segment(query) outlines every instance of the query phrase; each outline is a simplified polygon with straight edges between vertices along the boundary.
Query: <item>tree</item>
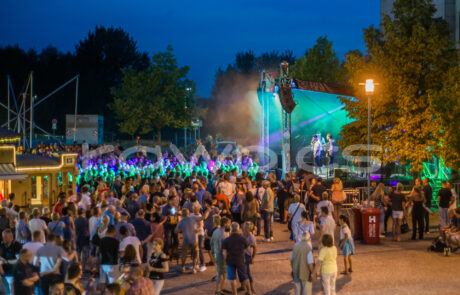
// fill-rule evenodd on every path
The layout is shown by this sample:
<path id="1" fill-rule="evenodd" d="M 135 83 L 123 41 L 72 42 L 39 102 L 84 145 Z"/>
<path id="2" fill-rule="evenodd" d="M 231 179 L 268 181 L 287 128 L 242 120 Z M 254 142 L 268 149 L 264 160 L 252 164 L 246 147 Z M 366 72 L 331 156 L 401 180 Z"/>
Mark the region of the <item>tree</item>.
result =
<path id="1" fill-rule="evenodd" d="M 328 37 L 319 37 L 316 44 L 305 52 L 305 55 L 298 59 L 291 68 L 291 76 L 301 80 L 320 82 L 342 82 L 344 71 L 340 64 L 340 62 L 333 48 L 333 43 L 326 38 Z"/>
<path id="2" fill-rule="evenodd" d="M 430 99 L 433 104 L 437 114 L 436 119 L 441 127 L 439 134 L 441 148 L 440 155 L 445 159 L 445 163 L 449 166 L 455 169 L 460 169 L 460 121 L 457 119 L 460 118 L 460 67 L 456 66 L 452 66 L 443 76 L 443 86 L 440 90 L 429 93 Z"/>
<path id="3" fill-rule="evenodd" d="M 95 30 L 89 32 L 86 38 L 80 41 L 75 48 L 75 74 L 80 73 L 80 95 L 79 109 L 81 113 L 94 114 L 104 114 L 105 128 L 109 130 L 114 127 L 113 120 L 113 114 L 106 106 L 112 102 L 112 97 L 110 91 L 111 88 L 120 84 L 124 75 L 122 70 L 127 70 L 131 68 L 137 71 L 142 71 L 149 65 L 149 58 L 147 54 L 139 51 L 135 40 L 126 32 L 120 28 L 96 26 Z"/>
<path id="4" fill-rule="evenodd" d="M 421 171 L 423 162 L 431 159 L 433 155 L 439 154 L 442 147 L 439 143 L 441 126 L 437 117 L 444 115 L 438 113 L 433 100 L 429 98 L 429 93 L 436 93 L 443 85 L 443 76 L 456 61 L 449 49 L 449 35 L 446 22 L 433 18 L 435 10 L 430 0 L 417 0 L 412 1 L 396 0 L 394 4 L 394 20 L 387 15 L 383 19 L 381 31 L 372 26 L 365 30 L 364 34 L 368 55 L 364 56 L 356 52 L 352 52 L 346 56 L 345 66 L 350 84 L 356 91 L 356 98 L 341 97 L 349 116 L 356 120 L 343 127 L 341 135 L 344 140 L 339 144 L 343 146 L 366 143 L 367 135 L 367 101 L 363 87 L 358 84 L 371 77 L 380 84 L 372 98 L 372 124 L 371 129 L 372 143 L 381 145 L 385 152 L 379 156 L 386 162 L 399 161 L 403 164 L 410 164 L 413 172 Z"/>
<path id="5" fill-rule="evenodd" d="M 190 67 L 178 67 L 177 61 L 174 56 L 172 47 L 168 46 L 166 51 L 157 53 L 153 55 L 151 65 L 146 69 L 142 71 L 136 71 L 132 69 L 125 71 L 122 82 L 120 87 L 111 88 L 114 101 L 111 107 L 115 114 L 119 122 L 120 131 L 132 135 L 137 133 L 144 134 L 148 133 L 155 129 L 157 133 L 157 140 L 161 144 L 161 130 L 165 127 L 171 127 L 178 128 L 189 127 L 191 121 L 192 107 L 192 100 L 195 90 L 195 83 L 185 78 L 186 77 Z"/>

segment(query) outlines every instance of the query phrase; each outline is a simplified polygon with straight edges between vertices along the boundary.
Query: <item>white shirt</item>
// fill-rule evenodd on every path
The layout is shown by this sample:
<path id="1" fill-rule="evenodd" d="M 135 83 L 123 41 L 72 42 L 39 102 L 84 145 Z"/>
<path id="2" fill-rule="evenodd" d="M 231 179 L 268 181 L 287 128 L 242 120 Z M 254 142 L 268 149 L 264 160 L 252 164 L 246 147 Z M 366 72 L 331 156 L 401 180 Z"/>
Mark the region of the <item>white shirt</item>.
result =
<path id="1" fill-rule="evenodd" d="M 334 209 L 332 202 L 331 202 L 327 200 L 321 200 L 317 205 L 316 212 L 318 215 L 319 217 L 321 214 L 321 208 L 323 207 L 327 207 L 328 209 L 328 215 L 332 216 L 332 211 L 333 213 Z"/>
<path id="2" fill-rule="evenodd" d="M 29 221 L 29 228 L 32 234 L 36 231 L 41 231 L 42 233 L 41 237 L 41 241 L 43 244 L 46 243 L 46 237 L 45 239 L 46 233 L 46 229 L 48 229 L 48 228 L 45 221 L 39 218 L 34 218 Z"/>
<path id="3" fill-rule="evenodd" d="M 90 236 L 90 240 L 92 240 L 92 239 L 96 233 L 100 223 L 101 218 L 93 216 L 89 219 L 89 226 Z"/>
<path id="4" fill-rule="evenodd" d="M 33 263 L 34 259 L 36 253 L 39 248 L 43 247 L 44 244 L 40 242 L 29 242 L 23 245 L 23 249 L 27 249 L 32 255 L 31 256 L 31 260 L 28 262 Z"/>
<path id="5" fill-rule="evenodd" d="M 141 244 L 140 240 L 137 237 L 133 236 L 127 236 L 129 237 L 125 237 L 121 242 L 119 248 L 120 252 L 124 251 L 127 246 L 131 244 L 135 249 L 136 251 L 137 261 L 138 259 L 139 264 L 143 264 L 142 263 L 139 251 L 139 247 Z"/>
<path id="6" fill-rule="evenodd" d="M 314 149 L 314 156 L 316 157 L 320 156 L 321 152 L 321 144 L 319 140 L 315 141 L 313 149 Z"/>
<path id="7" fill-rule="evenodd" d="M 85 211 L 89 209 L 91 206 L 91 198 L 86 194 L 82 194 L 82 198 L 79 204 L 79 208 L 83 208 Z"/>
<path id="8" fill-rule="evenodd" d="M 232 196 L 233 198 L 234 192 L 234 185 L 232 183 L 225 181 L 220 183 L 219 183 L 218 187 L 220 187 L 222 191 L 222 193 L 226 195 L 229 199 L 229 201 Z"/>
<path id="9" fill-rule="evenodd" d="M 201 219 L 202 215 L 200 214 L 196 215 L 193 213 L 191 213 L 190 216 L 191 217 L 195 219 L 196 223 L 197 231 L 197 235 L 203 235 L 204 237 L 203 221 Z"/>
<path id="10" fill-rule="evenodd" d="M 345 226 L 341 227 L 340 232 L 340 240 L 343 240 L 345 237 L 345 235 L 348 235 L 348 239 L 352 239 L 350 240 L 353 241 L 350 228 L 345 223 Z"/>
<path id="11" fill-rule="evenodd" d="M 323 232 L 321 233 L 326 234 L 330 234 L 334 239 L 334 232 L 336 227 L 336 223 L 332 216 L 328 215 L 327 217 L 320 217 L 320 225 Z"/>
<path id="12" fill-rule="evenodd" d="M 288 211 L 288 214 L 291 215 L 292 219 L 291 218 L 292 225 L 294 225 L 298 223 L 302 218 L 301 215 L 304 210 L 305 212 L 305 206 L 299 202 L 300 203 L 294 203 L 290 204 Z M 297 206 L 298 208 L 297 212 L 296 213 Z M 295 212 L 295 216 L 294 214 Z"/>

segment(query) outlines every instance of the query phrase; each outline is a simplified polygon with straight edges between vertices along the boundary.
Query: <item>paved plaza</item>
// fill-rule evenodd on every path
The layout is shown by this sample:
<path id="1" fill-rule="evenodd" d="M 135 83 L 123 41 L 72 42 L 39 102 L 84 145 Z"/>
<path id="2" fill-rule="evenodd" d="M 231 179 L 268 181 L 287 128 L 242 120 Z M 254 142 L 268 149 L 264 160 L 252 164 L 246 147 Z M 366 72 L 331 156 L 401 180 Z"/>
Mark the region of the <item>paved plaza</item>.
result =
<path id="1" fill-rule="evenodd" d="M 460 294 L 460 254 L 452 254 L 449 258 L 440 253 L 428 252 L 427 249 L 436 235 L 433 230 L 423 241 L 410 241 L 410 233 L 403 235 L 401 243 L 392 242 L 390 238 L 383 239 L 379 245 L 366 245 L 356 242 L 356 253 L 353 257 L 353 273 L 347 276 L 339 274 L 337 278 L 337 294 Z M 275 242 L 265 243 L 258 236 L 258 253 L 251 270 L 255 281 L 255 287 L 257 294 L 293 294 L 293 285 L 290 273 L 289 260 L 293 244 L 288 238 L 287 225 L 275 223 L 274 228 Z M 177 265 L 174 261 L 171 266 L 171 272 L 168 276 L 162 294 L 214 294 L 215 282 L 210 281 L 215 274 L 215 267 L 208 267 L 207 271 L 194 275 L 186 273 L 179 275 Z M 322 294 L 320 282 L 316 281 L 313 286 L 313 294 Z M 339 271 L 343 271 L 343 257 L 339 249 L 338 263 Z M 313 246 L 317 249 L 318 233 L 313 237 Z M 319 251 L 314 250 L 316 259 Z M 432 216 L 434 222 L 438 216 Z M 225 289 L 230 289 L 228 283 Z"/>

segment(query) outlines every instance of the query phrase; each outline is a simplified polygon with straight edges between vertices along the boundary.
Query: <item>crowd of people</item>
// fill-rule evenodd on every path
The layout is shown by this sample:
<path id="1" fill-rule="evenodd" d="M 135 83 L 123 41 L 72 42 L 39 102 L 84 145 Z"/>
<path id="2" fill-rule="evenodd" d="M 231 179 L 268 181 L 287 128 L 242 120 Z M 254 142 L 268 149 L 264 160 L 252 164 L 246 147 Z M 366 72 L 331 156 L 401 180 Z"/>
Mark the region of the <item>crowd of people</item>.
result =
<path id="1" fill-rule="evenodd" d="M 256 294 L 251 267 L 257 255 L 256 236 L 262 236 L 264 244 L 276 240 L 273 228 L 274 220 L 287 225 L 294 245 L 290 261 L 296 294 L 311 294 L 313 282 L 319 277 L 325 294 L 335 294 L 335 282 L 338 274 L 337 251 L 341 249 L 344 260 L 344 270 L 339 274 L 348 275 L 353 272 L 352 256 L 356 253 L 349 219 L 342 207 L 346 197 L 341 180 L 337 177 L 327 189 L 320 178 L 306 171 L 286 175 L 282 181 L 275 174 L 258 172 L 251 176 L 246 170 L 224 165 L 211 170 L 165 168 L 163 172 L 124 174 L 119 163 L 113 166 L 114 177 L 97 174 L 81 178 L 77 191 L 61 192 L 53 208 L 33 209 L 31 214 L 17 209 L 10 200 L 3 200 L 0 212 L 0 264 L 4 294 L 157 294 L 161 294 L 169 268 L 176 260 L 179 272 L 194 274 L 207 271 L 207 266 L 214 265 L 216 272 L 212 274 L 216 282 L 215 294 L 236 293 L 241 289 L 247 294 Z M 381 226 L 385 235 L 389 217 L 393 220 L 393 240 L 400 241 L 401 228 L 408 214 L 412 215 L 413 239 L 429 231 L 429 216 L 433 198 L 429 180 L 417 180 L 410 194 L 404 194 L 401 183 L 394 188 L 374 183 L 368 205 L 381 209 Z M 438 194 L 439 212 L 442 239 L 451 247 L 460 246 L 460 210 L 455 207 L 455 192 L 445 182 Z M 94 160 L 99 169 L 107 168 L 113 154 L 109 154 Z M 148 160 L 137 154 L 129 165 L 145 166 Z M 318 251 L 314 256 L 312 238 L 319 244 Z M 226 281 L 230 283 L 231 291 L 226 290 Z"/>

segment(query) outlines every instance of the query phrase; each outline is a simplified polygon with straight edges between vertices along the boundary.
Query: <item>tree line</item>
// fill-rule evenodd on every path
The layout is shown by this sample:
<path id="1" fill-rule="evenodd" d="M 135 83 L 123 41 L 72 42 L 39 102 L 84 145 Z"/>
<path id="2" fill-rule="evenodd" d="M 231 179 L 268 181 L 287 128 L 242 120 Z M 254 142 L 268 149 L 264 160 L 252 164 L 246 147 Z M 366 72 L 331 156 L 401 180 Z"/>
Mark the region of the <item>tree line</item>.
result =
<path id="1" fill-rule="evenodd" d="M 133 136 L 154 132 L 160 141 L 163 129 L 190 127 L 192 117 L 203 119 L 204 133 L 221 133 L 223 137 L 258 136 L 258 131 L 248 96 L 257 89 L 261 68 L 277 72 L 281 61 L 289 61 L 291 76 L 303 80 L 343 84 L 355 88 L 355 97 L 340 97 L 353 123 L 343 126 L 339 143 L 343 147 L 352 144 L 365 144 L 367 140 L 367 98 L 361 83 L 370 77 L 379 83 L 373 96 L 371 110 L 372 124 L 371 128 L 372 142 L 383 146 L 383 151 L 376 155 L 386 163 L 397 161 L 411 166 L 414 171 L 421 171 L 423 162 L 440 155 L 451 168 L 460 168 L 460 124 L 457 119 L 460 115 L 460 75 L 458 51 L 450 41 L 447 22 L 434 17 L 435 9 L 430 0 L 403 1 L 398 0 L 394 2 L 393 19 L 386 15 L 379 29 L 373 26 L 364 29 L 365 53 L 353 49 L 342 58 L 338 57 L 326 35 L 319 37 L 314 45 L 297 59 L 290 50 L 280 51 L 276 50 L 258 54 L 250 50 L 237 53 L 234 61 L 225 68 L 217 68 L 210 99 L 196 99 L 196 84 L 187 78 L 189 68 L 178 65 L 171 47 L 150 56 L 139 50 L 135 40 L 120 28 L 98 26 L 76 45 L 73 53 L 63 53 L 52 47 L 45 48 L 40 53 L 11 46 L 0 48 L 0 85 L 0 89 L 6 89 L 6 75 L 10 74 L 18 89 L 29 71 L 34 70 L 37 76 L 36 93 L 42 96 L 76 74 L 81 74 L 79 113 L 104 115 L 106 131 Z M 37 108 L 36 122 L 49 130 L 51 118 L 57 117 L 60 122 L 64 122 L 64 114 L 73 112 L 74 89 L 68 88 Z M 63 133 L 63 123 L 58 125 Z"/>

